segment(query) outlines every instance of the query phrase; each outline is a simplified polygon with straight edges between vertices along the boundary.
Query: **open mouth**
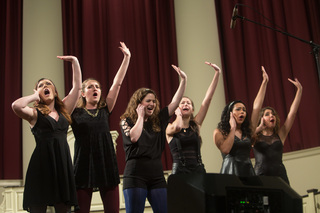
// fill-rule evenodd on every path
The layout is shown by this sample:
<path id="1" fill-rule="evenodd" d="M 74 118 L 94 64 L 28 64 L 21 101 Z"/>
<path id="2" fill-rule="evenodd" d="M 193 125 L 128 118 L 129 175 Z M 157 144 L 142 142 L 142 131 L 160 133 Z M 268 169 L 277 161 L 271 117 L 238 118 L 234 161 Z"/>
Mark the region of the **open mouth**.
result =
<path id="1" fill-rule="evenodd" d="M 149 113 L 153 113 L 154 107 L 151 106 L 146 108 Z"/>
<path id="2" fill-rule="evenodd" d="M 49 89 L 45 89 L 44 91 L 44 95 L 49 95 L 50 93 Z"/>
<path id="3" fill-rule="evenodd" d="M 97 97 L 98 95 L 97 91 L 96 93 L 95 91 L 93 94 L 94 97 Z"/>
<path id="4" fill-rule="evenodd" d="M 244 115 L 240 115 L 239 117 L 240 119 L 244 119 Z"/>

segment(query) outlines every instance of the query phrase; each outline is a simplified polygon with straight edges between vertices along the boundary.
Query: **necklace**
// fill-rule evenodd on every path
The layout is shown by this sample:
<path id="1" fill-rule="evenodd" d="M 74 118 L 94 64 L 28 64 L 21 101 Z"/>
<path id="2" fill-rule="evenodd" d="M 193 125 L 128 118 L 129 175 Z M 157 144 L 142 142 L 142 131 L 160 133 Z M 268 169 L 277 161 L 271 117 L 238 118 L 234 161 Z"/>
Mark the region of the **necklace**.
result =
<path id="1" fill-rule="evenodd" d="M 95 114 L 93 114 L 90 112 L 89 111 L 87 108 L 84 108 L 85 110 L 90 116 L 95 117 L 98 115 L 99 111 L 99 110 L 98 108 Z"/>
<path id="2" fill-rule="evenodd" d="M 187 130 L 189 127 L 185 128 L 182 128 L 183 132 L 187 132 Z"/>

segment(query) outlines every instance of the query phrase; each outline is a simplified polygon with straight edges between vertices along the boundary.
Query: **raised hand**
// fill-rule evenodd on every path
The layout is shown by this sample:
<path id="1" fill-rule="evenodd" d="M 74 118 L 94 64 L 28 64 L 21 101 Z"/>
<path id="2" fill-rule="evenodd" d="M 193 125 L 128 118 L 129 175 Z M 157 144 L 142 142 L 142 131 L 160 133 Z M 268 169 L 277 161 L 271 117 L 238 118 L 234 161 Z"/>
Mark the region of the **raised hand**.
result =
<path id="1" fill-rule="evenodd" d="M 264 81 L 268 82 L 269 80 L 268 74 L 266 72 L 264 66 L 261 66 L 261 69 L 263 73 L 262 72 L 263 81 Z"/>
<path id="2" fill-rule="evenodd" d="M 123 53 L 125 56 L 129 56 L 130 58 L 131 54 L 131 53 L 129 49 L 129 47 L 128 49 L 124 42 L 120 42 L 120 46 L 121 45 L 119 48 Z"/>
<path id="3" fill-rule="evenodd" d="M 295 97 L 290 107 L 290 109 L 286 119 L 283 125 L 280 129 L 278 133 L 281 140 L 283 145 L 289 132 L 293 124 L 295 118 L 301 101 L 302 93 L 302 86 L 296 77 L 294 81 L 288 78 L 289 81 L 296 86 L 297 89 Z"/>
<path id="4" fill-rule="evenodd" d="M 220 73 L 221 73 L 221 69 L 215 64 L 210 63 L 212 62 L 207 62 L 207 61 L 204 63 L 214 68 L 215 70 L 216 71 Z"/>
<path id="5" fill-rule="evenodd" d="M 302 89 L 302 86 L 300 82 L 299 82 L 297 78 L 296 77 L 294 81 L 288 78 L 289 81 L 297 87 L 297 89 Z"/>
<path id="6" fill-rule="evenodd" d="M 74 61 L 78 61 L 77 57 L 68 55 L 66 56 L 57 56 L 57 58 L 67 61 L 73 62 Z"/>
<path id="7" fill-rule="evenodd" d="M 178 67 L 174 65 L 171 66 L 176 70 L 176 71 L 181 78 L 181 79 L 185 80 L 187 77 L 187 75 Z"/>

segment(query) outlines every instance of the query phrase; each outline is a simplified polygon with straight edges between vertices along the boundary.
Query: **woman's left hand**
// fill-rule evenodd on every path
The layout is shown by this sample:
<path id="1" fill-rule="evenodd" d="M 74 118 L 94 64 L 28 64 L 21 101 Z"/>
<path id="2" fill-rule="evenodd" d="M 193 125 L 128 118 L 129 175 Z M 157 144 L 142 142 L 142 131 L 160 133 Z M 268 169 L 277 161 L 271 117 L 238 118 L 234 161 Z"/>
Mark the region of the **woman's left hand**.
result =
<path id="1" fill-rule="evenodd" d="M 67 61 L 73 62 L 74 61 L 78 61 L 77 57 L 69 55 L 65 56 L 57 56 L 57 58 Z"/>
<path id="2" fill-rule="evenodd" d="M 221 73 L 221 69 L 215 64 L 210 63 L 212 62 L 207 62 L 207 61 L 204 63 L 214 68 L 215 70 L 216 71 L 220 73 Z"/>
<path id="3" fill-rule="evenodd" d="M 120 45 L 119 49 L 123 52 L 124 55 L 130 57 L 131 55 L 131 51 L 130 53 L 129 47 L 128 49 L 124 42 L 120 42 L 121 47 Z"/>

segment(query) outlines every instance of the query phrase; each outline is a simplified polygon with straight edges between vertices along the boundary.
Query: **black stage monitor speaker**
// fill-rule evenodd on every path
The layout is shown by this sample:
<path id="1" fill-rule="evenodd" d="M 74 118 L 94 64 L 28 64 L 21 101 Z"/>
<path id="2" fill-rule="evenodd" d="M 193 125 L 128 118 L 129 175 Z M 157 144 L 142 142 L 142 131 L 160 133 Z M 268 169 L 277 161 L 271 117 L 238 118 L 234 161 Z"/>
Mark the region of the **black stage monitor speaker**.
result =
<path id="1" fill-rule="evenodd" d="M 174 175 L 170 175 L 168 179 L 168 213 L 303 213 L 302 202 L 302 197 L 298 194 L 286 183 L 279 177 L 258 176 L 246 177 L 238 177 L 234 175 L 218 174 L 178 174 Z"/>

